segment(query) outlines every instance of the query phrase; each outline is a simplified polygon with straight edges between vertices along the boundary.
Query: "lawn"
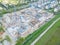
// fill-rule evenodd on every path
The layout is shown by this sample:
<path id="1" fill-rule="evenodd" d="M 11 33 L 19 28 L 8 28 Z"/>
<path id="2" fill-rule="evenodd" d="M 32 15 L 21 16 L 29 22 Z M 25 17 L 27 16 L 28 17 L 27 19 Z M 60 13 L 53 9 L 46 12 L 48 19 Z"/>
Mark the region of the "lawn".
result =
<path id="1" fill-rule="evenodd" d="M 60 45 L 60 35 L 59 37 L 60 33 L 60 20 L 47 32 L 38 42 L 37 41 L 35 45 Z"/>
<path id="2" fill-rule="evenodd" d="M 47 29 L 48 26 L 52 24 L 51 23 L 59 17 L 60 17 L 60 15 L 56 15 L 53 19 L 48 22 L 37 30 L 28 36 L 26 38 L 25 43 L 24 41 L 23 45 L 30 45 L 41 33 L 46 29 Z"/>

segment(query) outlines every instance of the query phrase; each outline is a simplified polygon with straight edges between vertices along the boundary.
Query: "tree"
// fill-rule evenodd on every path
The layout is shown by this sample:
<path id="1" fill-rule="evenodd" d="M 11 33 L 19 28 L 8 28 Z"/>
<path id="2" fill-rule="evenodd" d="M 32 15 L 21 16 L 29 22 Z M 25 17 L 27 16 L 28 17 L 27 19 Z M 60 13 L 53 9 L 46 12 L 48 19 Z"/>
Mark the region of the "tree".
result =
<path id="1" fill-rule="evenodd" d="M 7 34 L 5 39 L 10 42 L 11 42 L 11 40 L 9 36 Z"/>
<path id="2" fill-rule="evenodd" d="M 17 41 L 16 45 L 22 45 L 25 39 L 23 38 L 19 38 Z"/>

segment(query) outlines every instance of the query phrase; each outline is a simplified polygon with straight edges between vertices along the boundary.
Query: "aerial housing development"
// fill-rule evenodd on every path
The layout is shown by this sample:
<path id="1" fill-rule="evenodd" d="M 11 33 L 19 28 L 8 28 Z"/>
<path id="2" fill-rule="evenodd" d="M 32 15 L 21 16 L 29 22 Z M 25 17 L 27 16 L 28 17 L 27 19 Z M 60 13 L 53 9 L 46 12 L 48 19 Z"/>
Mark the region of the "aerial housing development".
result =
<path id="1" fill-rule="evenodd" d="M 35 43 L 33 44 L 34 40 L 37 39 L 37 37 L 39 37 L 39 35 L 44 35 L 42 34 L 46 30 L 43 31 L 43 29 L 44 27 L 43 26 L 45 25 L 48 24 L 49 26 L 46 27 L 48 28 L 53 22 L 51 22 L 51 19 L 52 21 L 55 21 L 57 18 L 60 17 L 59 13 L 60 14 L 59 10 L 60 11 L 60 1 L 59 0 L 31 0 L 29 1 L 27 0 L 25 1 L 25 0 L 18 0 L 18 1 L 14 0 L 13 1 L 11 0 L 10 2 L 9 0 L 5 0 L 5 1 L 0 1 L 1 3 L 0 4 L 1 6 L 0 6 L 1 14 L 0 14 L 1 16 L 0 16 L 0 45 L 35 45 Z M 38 35 L 36 37 L 33 36 Z M 31 38 L 31 42 L 29 42 Z M 43 27 L 42 30 L 41 27 Z M 5 11 L 4 13 L 3 11 Z M 32 37 L 34 37 L 33 39 Z M 26 5 L 23 5 L 26 4 Z M 20 8 L 23 7 L 23 8 Z M 49 22 L 49 25 L 48 22 Z M 41 32 L 38 31 L 41 31 Z M 27 6 L 27 5 L 29 5 Z M 11 6 L 9 7 L 9 6 Z M 2 11 L 2 10 L 4 10 Z M 50 24 L 50 23 L 52 23 Z M 41 33 L 39 34 L 39 33 Z M 15 1 L 15 2 L 14 1 Z M 19 5 L 18 5 L 19 4 Z M 11 7 L 11 8 L 10 7 Z M 50 21 L 50 22 L 49 22 Z M 38 45 L 39 45 L 39 44 Z"/>

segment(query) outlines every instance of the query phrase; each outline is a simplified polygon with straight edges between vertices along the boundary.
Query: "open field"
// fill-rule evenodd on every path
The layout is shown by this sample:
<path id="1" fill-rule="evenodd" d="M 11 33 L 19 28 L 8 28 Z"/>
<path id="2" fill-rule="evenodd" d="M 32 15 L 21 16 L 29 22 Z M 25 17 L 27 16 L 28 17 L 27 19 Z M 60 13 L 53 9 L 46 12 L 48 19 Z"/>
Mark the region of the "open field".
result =
<path id="1" fill-rule="evenodd" d="M 58 13 L 54 18 L 41 27 L 36 31 L 29 35 L 26 39 L 23 45 L 30 45 L 41 33 L 46 29 L 47 29 L 48 26 L 52 24 L 51 23 L 57 19 L 59 16 L 60 18 L 60 15 Z"/>
<path id="2" fill-rule="evenodd" d="M 35 45 L 60 45 L 60 35 L 59 37 L 60 31 L 60 20 L 47 32 Z"/>

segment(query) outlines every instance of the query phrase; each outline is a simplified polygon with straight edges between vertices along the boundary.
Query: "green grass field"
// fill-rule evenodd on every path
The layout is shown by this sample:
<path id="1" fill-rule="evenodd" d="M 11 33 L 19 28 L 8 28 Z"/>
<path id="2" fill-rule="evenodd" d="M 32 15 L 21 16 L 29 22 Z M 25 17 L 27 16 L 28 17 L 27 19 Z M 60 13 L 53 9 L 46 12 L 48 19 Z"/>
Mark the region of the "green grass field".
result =
<path id="1" fill-rule="evenodd" d="M 60 35 L 59 37 L 60 33 L 60 20 L 47 32 L 35 45 L 60 45 Z"/>
<path id="2" fill-rule="evenodd" d="M 60 17 L 60 15 L 58 13 L 53 19 L 48 22 L 43 26 L 39 28 L 39 29 L 28 36 L 25 41 L 23 45 L 30 45 L 41 33 L 46 29 L 47 29 L 48 26 L 52 24 L 51 23 L 59 17 Z"/>

